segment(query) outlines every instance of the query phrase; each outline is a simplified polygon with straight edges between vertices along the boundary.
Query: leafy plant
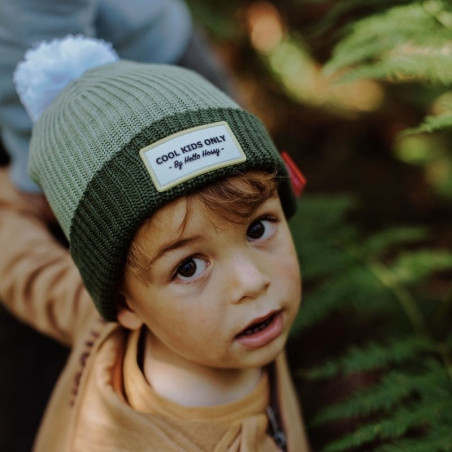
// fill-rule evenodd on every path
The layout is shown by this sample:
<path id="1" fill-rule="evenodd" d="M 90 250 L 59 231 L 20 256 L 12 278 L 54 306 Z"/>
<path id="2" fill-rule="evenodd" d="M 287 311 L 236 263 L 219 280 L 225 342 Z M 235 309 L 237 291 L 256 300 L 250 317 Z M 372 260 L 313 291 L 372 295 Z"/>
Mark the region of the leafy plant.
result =
<path id="1" fill-rule="evenodd" d="M 450 37 L 452 32 L 452 4 L 446 0 L 415 1 L 373 2 L 367 5 L 368 10 L 374 8 L 371 14 L 355 15 L 349 13 L 357 9 L 360 2 L 349 1 L 338 2 L 323 21 L 331 24 L 333 18 L 349 14 L 340 28 L 340 38 L 332 50 L 332 56 L 324 67 L 325 72 L 331 74 L 339 74 L 342 81 L 363 78 L 370 78 L 392 83 L 418 83 L 422 85 L 443 87 L 431 102 L 432 106 L 440 96 L 449 90 L 452 83 L 452 72 L 451 68 L 452 44 Z M 448 102 L 441 110 L 440 114 L 428 116 L 419 127 L 410 129 L 410 133 L 428 132 L 452 127 L 452 110 Z M 318 26 L 325 28 L 326 24 Z"/>
<path id="2" fill-rule="evenodd" d="M 451 287 L 446 278 L 452 270 L 452 253 L 421 247 L 429 234 L 422 228 L 390 228 L 366 237 L 347 223 L 347 214 L 354 204 L 345 198 L 325 198 L 309 197 L 300 202 L 299 211 L 291 224 L 303 270 L 304 283 L 308 287 L 300 314 L 297 320 L 294 334 L 303 336 L 304 332 L 343 321 L 370 326 L 368 333 L 359 335 L 359 343 L 342 343 L 336 355 L 319 365 L 299 367 L 298 376 L 306 385 L 315 380 L 323 382 L 360 375 L 366 377 L 364 386 L 355 389 L 336 403 L 316 408 L 307 421 L 312 434 L 331 423 L 347 420 L 352 421 L 352 428 L 342 436 L 322 445 L 320 450 L 329 452 L 358 450 L 395 451 L 399 450 L 446 451 L 452 450 L 450 427 L 452 423 L 452 335 L 450 328 Z M 446 283 L 448 291 L 431 289 L 431 281 L 436 278 Z M 413 443 L 417 449 L 410 449 Z"/>
<path id="3" fill-rule="evenodd" d="M 304 367 L 299 374 L 303 381 L 320 380 L 324 382 L 358 375 L 363 377 L 362 386 L 358 385 L 335 404 L 327 404 L 311 413 L 309 425 L 312 433 L 334 422 L 351 421 L 346 426 L 346 432 L 320 444 L 323 451 L 377 450 L 382 452 L 395 451 L 452 451 L 452 346 L 451 319 L 452 290 L 449 282 L 452 268 L 452 252 L 427 247 L 428 231 L 421 228 L 390 228 L 364 237 L 346 221 L 347 207 L 342 200 L 327 198 L 334 212 L 343 206 L 334 226 L 328 218 L 324 223 L 325 200 L 308 199 L 301 204 L 301 215 L 294 220 L 294 233 L 305 270 L 304 275 L 308 288 L 297 326 L 301 332 L 352 317 L 354 325 L 367 325 L 370 331 L 359 336 L 359 343 L 343 344 L 343 348 L 321 365 Z M 452 111 L 448 93 L 452 84 L 451 55 L 452 8 L 450 2 L 440 0 L 380 2 L 357 2 L 352 0 L 336 2 L 316 26 L 317 35 L 334 29 L 335 43 L 332 47 L 331 56 L 323 68 L 324 73 L 338 77 L 338 83 L 364 78 L 376 80 L 387 85 L 416 85 L 424 101 L 421 111 L 432 111 L 419 126 L 406 129 L 404 135 L 426 132 L 444 131 L 452 127 Z M 418 99 L 411 95 L 412 105 L 419 109 Z M 450 155 L 442 161 L 447 165 Z"/>

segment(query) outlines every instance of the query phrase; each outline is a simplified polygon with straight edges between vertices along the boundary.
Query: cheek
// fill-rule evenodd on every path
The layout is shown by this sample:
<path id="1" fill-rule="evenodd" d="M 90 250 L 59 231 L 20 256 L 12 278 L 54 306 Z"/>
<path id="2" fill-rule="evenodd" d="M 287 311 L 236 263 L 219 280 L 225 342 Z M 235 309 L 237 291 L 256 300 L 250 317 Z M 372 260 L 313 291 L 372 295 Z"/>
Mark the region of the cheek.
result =
<path id="1" fill-rule="evenodd" d="M 300 283 L 300 268 L 296 251 L 294 245 L 288 237 L 285 244 L 286 245 L 281 247 L 281 249 L 279 261 L 280 273 L 284 274 Z"/>
<path id="2" fill-rule="evenodd" d="M 290 292 L 290 296 L 299 300 L 301 297 L 301 281 L 300 272 L 297 260 L 286 260 L 280 267 L 279 273 L 282 283 Z"/>
<path id="3" fill-rule="evenodd" d="M 298 259 L 295 250 L 292 246 L 288 246 L 283 256 L 281 258 L 283 268 L 284 266 L 284 271 L 290 272 L 290 275 L 299 279 L 300 275 L 300 269 Z"/>
<path id="4" fill-rule="evenodd" d="M 216 318 L 209 310 L 204 308 L 199 302 L 194 304 L 192 300 L 180 300 L 176 308 L 156 310 L 154 318 L 149 317 L 148 328 L 163 339 L 171 342 L 178 341 L 182 344 L 187 341 L 192 343 L 210 340 L 215 330 Z"/>
<path id="5" fill-rule="evenodd" d="M 278 285 L 281 291 L 285 292 L 290 301 L 298 306 L 301 300 L 301 279 L 299 262 L 293 246 L 288 246 L 285 251 L 281 256 L 277 265 L 274 266 L 277 272 L 277 278 L 280 280 Z"/>

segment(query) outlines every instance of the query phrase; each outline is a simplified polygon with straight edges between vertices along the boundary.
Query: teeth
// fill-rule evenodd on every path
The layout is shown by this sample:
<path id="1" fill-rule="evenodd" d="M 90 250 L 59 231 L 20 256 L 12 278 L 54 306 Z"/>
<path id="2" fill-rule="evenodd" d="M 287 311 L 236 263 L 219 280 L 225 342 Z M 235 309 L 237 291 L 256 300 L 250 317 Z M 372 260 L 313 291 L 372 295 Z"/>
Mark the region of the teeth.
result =
<path id="1" fill-rule="evenodd" d="M 256 333 L 264 329 L 270 324 L 273 319 L 274 316 L 270 317 L 264 321 L 256 324 L 252 326 L 245 330 L 242 334 L 245 335 L 251 335 Z"/>

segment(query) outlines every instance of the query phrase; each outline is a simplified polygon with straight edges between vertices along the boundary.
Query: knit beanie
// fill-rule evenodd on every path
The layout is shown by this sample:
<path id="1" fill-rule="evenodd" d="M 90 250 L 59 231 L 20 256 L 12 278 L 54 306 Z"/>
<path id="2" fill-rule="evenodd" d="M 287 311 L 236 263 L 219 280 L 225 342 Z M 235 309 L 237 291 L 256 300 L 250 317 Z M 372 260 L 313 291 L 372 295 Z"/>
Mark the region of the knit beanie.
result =
<path id="1" fill-rule="evenodd" d="M 42 113 L 36 114 L 30 147 L 29 170 L 31 177 L 42 189 L 70 244 L 70 251 L 97 309 L 106 320 L 115 321 L 119 283 L 122 279 L 129 246 L 140 225 L 162 206 L 180 197 L 196 192 L 208 184 L 239 172 L 259 170 L 278 174 L 279 194 L 286 215 L 290 216 L 295 210 L 294 198 L 285 165 L 261 122 L 196 73 L 176 66 L 146 64 L 92 56 L 79 59 L 93 61 L 49 101 L 48 94 L 41 96 L 47 102 Z M 30 80 L 42 80 L 44 71 L 29 61 L 39 61 L 39 66 L 46 66 L 46 59 L 39 56 L 38 47 L 28 53 L 16 70 L 15 82 L 23 103 L 31 113 L 34 107 L 26 98 L 35 96 L 45 83 L 32 87 Z M 57 72 L 50 84 L 63 78 L 64 65 L 74 65 L 73 60 L 83 54 L 82 43 L 95 41 L 79 37 L 51 42 L 54 46 L 71 39 L 76 49 L 69 52 L 69 62 L 58 61 L 58 51 L 52 49 L 51 71 Z M 95 47 L 106 43 L 95 42 Z"/>

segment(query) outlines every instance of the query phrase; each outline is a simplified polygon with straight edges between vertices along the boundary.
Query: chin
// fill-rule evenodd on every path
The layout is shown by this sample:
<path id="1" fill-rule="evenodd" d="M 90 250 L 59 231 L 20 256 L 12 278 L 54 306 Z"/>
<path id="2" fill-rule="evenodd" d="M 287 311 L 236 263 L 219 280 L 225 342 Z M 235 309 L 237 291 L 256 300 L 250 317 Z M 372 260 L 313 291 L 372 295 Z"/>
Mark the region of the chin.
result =
<path id="1" fill-rule="evenodd" d="M 264 367 L 268 365 L 272 362 L 284 351 L 287 340 L 287 334 L 283 334 L 271 343 L 261 349 L 251 351 L 249 355 L 247 360 L 247 364 L 245 367 L 249 368 L 253 368 Z"/>

